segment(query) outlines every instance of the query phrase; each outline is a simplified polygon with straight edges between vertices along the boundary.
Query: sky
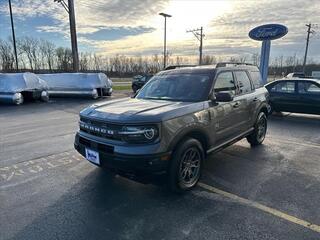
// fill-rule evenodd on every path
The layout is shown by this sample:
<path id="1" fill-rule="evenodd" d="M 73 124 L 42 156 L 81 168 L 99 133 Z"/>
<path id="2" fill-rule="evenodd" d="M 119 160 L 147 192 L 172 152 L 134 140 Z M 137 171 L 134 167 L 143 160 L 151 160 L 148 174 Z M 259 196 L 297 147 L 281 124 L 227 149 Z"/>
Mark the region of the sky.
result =
<path id="1" fill-rule="evenodd" d="M 158 15 L 162 11 L 173 16 L 167 20 L 167 47 L 170 54 L 181 56 L 197 56 L 199 43 L 194 36 L 185 31 L 203 26 L 205 35 L 204 42 L 204 54 L 218 57 L 243 56 L 250 58 L 252 54 L 260 52 L 261 42 L 255 41 L 248 37 L 248 32 L 253 28 L 261 24 L 274 23 L 284 24 L 288 27 L 289 31 L 285 37 L 272 42 L 271 56 L 276 57 L 281 55 L 303 57 L 307 30 L 305 24 L 310 22 L 314 24 L 315 33 L 311 35 L 309 58 L 320 62 L 320 0 L 183 0 L 74 0 L 75 4 L 77 30 L 79 50 L 85 52 L 93 52 L 110 57 L 119 54 L 131 56 L 148 56 L 156 54 L 163 54 L 164 18 Z M 52 0 L 12 0 L 16 37 L 30 36 L 50 40 L 58 46 L 70 47 L 68 17 L 62 6 Z M 6 39 L 11 36 L 11 27 L 7 0 L 0 0 L 0 39 Z"/>

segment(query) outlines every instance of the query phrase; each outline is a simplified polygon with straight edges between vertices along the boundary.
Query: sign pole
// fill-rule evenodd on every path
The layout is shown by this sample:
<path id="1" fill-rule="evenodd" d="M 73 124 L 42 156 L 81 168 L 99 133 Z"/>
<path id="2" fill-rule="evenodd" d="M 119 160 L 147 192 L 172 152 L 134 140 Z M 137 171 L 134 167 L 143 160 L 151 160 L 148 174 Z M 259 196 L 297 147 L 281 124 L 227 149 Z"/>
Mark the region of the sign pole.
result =
<path id="1" fill-rule="evenodd" d="M 262 41 L 261 53 L 260 66 L 260 71 L 262 78 L 263 84 L 266 84 L 267 82 L 268 74 L 269 58 L 270 54 L 271 42 L 270 40 L 266 40 Z"/>

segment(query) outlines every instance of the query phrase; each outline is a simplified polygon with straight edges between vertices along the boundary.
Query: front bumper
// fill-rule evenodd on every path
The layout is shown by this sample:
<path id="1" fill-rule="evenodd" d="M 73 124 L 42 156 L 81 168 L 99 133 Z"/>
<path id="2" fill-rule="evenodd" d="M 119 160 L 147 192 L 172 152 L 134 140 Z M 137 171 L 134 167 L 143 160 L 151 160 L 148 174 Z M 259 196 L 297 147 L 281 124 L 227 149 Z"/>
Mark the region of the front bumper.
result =
<path id="1" fill-rule="evenodd" d="M 100 164 L 99 166 L 105 168 L 109 169 L 117 173 L 123 174 L 142 175 L 156 174 L 163 173 L 167 171 L 170 153 L 157 154 L 135 155 L 122 153 L 118 153 L 114 152 L 114 146 L 108 144 L 104 144 L 77 133 L 75 137 L 74 147 L 81 155 L 85 157 L 85 148 L 90 149 L 99 152 Z"/>

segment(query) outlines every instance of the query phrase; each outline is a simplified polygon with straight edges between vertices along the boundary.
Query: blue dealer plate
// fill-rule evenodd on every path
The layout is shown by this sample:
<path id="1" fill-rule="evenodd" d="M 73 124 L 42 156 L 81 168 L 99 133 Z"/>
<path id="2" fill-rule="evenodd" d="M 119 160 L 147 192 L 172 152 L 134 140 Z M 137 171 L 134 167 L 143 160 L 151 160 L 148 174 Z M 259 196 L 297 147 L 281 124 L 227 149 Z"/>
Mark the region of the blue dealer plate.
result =
<path id="1" fill-rule="evenodd" d="M 100 165 L 99 153 L 97 152 L 86 148 L 85 151 L 86 155 L 86 159 L 89 161 L 98 165 Z"/>

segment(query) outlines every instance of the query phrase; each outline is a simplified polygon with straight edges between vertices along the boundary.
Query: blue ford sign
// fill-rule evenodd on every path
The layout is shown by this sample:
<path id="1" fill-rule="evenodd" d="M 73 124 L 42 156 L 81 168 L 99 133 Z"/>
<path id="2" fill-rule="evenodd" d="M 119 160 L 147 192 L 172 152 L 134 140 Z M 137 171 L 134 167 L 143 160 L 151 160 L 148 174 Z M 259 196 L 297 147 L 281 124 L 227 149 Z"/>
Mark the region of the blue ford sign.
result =
<path id="1" fill-rule="evenodd" d="M 261 41 L 268 40 L 274 40 L 280 38 L 284 36 L 288 33 L 288 29 L 286 26 L 278 24 L 267 24 L 265 25 L 259 26 L 253 29 L 249 32 L 249 37 L 255 40 Z"/>

